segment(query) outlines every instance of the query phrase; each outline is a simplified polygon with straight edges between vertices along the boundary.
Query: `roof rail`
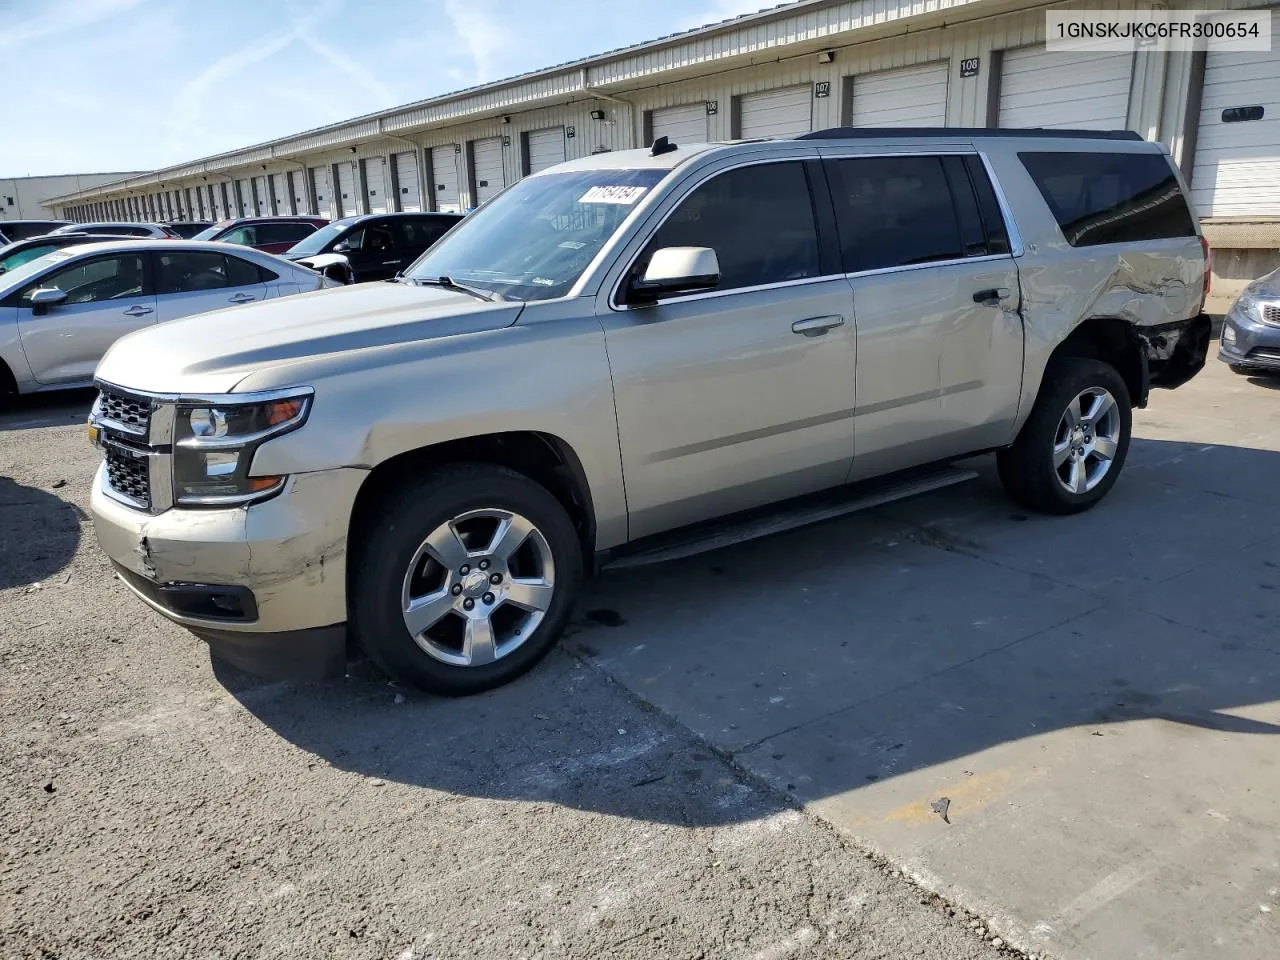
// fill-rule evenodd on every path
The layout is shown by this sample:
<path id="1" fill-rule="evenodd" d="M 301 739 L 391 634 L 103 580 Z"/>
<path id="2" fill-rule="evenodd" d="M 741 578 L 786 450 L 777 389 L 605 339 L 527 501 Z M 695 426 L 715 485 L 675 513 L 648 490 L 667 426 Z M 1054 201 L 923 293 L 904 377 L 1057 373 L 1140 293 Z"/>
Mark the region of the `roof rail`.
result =
<path id="1" fill-rule="evenodd" d="M 1131 141 L 1139 141 L 1143 139 L 1137 132 L 1126 130 L 1100 130 L 1028 128 L 899 127 L 895 128 L 862 128 L 838 127 L 802 134 L 794 139 L 801 140 L 851 139 L 948 138 L 1006 138 L 1085 139 Z"/>

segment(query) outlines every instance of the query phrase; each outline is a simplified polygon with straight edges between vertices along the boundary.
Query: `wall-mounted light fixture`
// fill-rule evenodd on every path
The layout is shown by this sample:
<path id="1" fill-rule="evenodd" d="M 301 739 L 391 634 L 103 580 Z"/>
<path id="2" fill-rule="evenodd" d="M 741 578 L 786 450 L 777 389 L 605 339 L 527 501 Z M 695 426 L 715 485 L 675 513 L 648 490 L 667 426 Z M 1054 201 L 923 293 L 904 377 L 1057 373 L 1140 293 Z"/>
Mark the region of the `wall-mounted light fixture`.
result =
<path id="1" fill-rule="evenodd" d="M 355 146 L 351 146 L 350 148 L 349 146 L 349 151 L 353 154 L 357 153 L 359 149 Z"/>
<path id="2" fill-rule="evenodd" d="M 511 120 L 510 116 L 506 115 L 501 117 L 501 122 L 504 124 L 510 124 Z"/>
<path id="3" fill-rule="evenodd" d="M 819 64 L 830 64 L 835 58 L 835 51 L 831 50 L 827 50 L 818 53 L 817 57 Z"/>
<path id="4" fill-rule="evenodd" d="M 592 120 L 605 120 L 605 112 L 599 109 L 595 109 L 590 111 L 589 115 Z"/>

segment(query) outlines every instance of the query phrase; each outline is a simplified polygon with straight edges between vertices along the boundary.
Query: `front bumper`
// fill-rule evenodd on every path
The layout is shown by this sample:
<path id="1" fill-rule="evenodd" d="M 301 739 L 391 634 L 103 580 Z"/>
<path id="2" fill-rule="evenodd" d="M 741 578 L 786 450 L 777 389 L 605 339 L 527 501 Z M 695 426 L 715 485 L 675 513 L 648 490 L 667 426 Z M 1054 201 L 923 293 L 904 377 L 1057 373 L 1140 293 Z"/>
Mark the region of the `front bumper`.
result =
<path id="1" fill-rule="evenodd" d="M 105 467 L 100 467 L 94 482 L 90 506 L 98 542 L 120 572 L 122 581 L 145 603 L 208 642 L 214 654 L 252 672 L 269 676 L 303 679 L 340 674 L 345 665 L 346 577 L 347 531 L 354 500 L 367 471 L 342 469 L 293 476 L 280 496 L 248 507 L 217 509 L 172 509 L 153 515 L 128 507 L 104 493 Z"/>
<path id="2" fill-rule="evenodd" d="M 1219 343 L 1219 359 L 1234 366 L 1267 371 L 1280 371 L 1280 327 L 1262 322 L 1233 308 L 1225 317 Z"/>

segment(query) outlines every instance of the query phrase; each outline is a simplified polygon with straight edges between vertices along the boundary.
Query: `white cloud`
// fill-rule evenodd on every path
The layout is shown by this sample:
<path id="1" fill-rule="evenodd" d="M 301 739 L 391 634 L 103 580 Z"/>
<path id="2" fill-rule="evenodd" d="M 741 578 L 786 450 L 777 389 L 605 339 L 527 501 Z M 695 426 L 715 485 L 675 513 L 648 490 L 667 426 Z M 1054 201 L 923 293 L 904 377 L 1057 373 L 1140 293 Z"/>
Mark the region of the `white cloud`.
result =
<path id="1" fill-rule="evenodd" d="M 61 0 L 61 2 L 41 4 L 37 15 L 27 20 L 0 26 L 0 50 L 33 44 L 53 36 L 62 35 L 124 13 L 139 5 L 144 0 Z"/>
<path id="2" fill-rule="evenodd" d="M 509 51 L 514 45 L 514 38 L 498 18 L 474 0 L 446 0 L 444 8 L 454 32 L 467 50 L 475 68 L 471 83 L 483 83 L 503 78 L 517 71 L 501 68 L 498 64 L 507 60 Z"/>

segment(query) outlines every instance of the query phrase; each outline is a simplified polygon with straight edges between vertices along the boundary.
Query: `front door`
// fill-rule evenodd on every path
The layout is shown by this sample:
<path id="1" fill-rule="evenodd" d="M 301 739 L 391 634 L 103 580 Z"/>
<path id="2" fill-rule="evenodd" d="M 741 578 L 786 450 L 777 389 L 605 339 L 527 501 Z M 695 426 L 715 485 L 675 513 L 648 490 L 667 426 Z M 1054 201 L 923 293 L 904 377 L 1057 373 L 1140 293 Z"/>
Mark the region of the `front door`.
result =
<path id="1" fill-rule="evenodd" d="M 357 282 L 388 279 L 394 276 L 406 262 L 404 256 L 397 248 L 392 227 L 394 222 L 386 218 L 378 218 L 363 223 L 344 238 L 344 242 L 351 248 L 345 252 Z"/>
<path id="2" fill-rule="evenodd" d="M 602 315 L 614 385 L 631 539 L 842 483 L 853 455 L 855 341 L 850 287 L 841 274 L 824 271 L 805 166 L 797 160 L 744 166 L 714 175 L 686 195 L 640 253 L 632 272 L 641 272 L 655 249 L 677 246 L 711 247 L 718 255 L 722 279 L 713 291 L 669 298 L 653 306 L 608 310 Z"/>
<path id="3" fill-rule="evenodd" d="M 22 289 L 14 300 L 22 346 L 34 378 L 43 384 L 90 382 L 98 362 L 112 344 L 123 335 L 156 322 L 156 301 L 147 272 L 146 254 L 141 253 L 117 254 L 80 258 L 69 264 L 56 267 Z M 33 290 L 51 288 L 66 291 L 67 299 L 40 312 L 29 303 Z"/>
<path id="4" fill-rule="evenodd" d="M 154 252 L 158 320 L 162 322 L 261 300 L 267 297 L 267 284 L 263 282 L 257 265 L 235 256 L 211 251 Z"/>
<path id="5" fill-rule="evenodd" d="M 904 156 L 831 159 L 827 164 L 846 270 L 850 273 L 857 327 L 857 448 L 851 479 L 860 479 L 1008 443 L 1021 392 L 1023 330 L 1018 308 L 1018 276 L 992 186 L 976 156 Z"/>

